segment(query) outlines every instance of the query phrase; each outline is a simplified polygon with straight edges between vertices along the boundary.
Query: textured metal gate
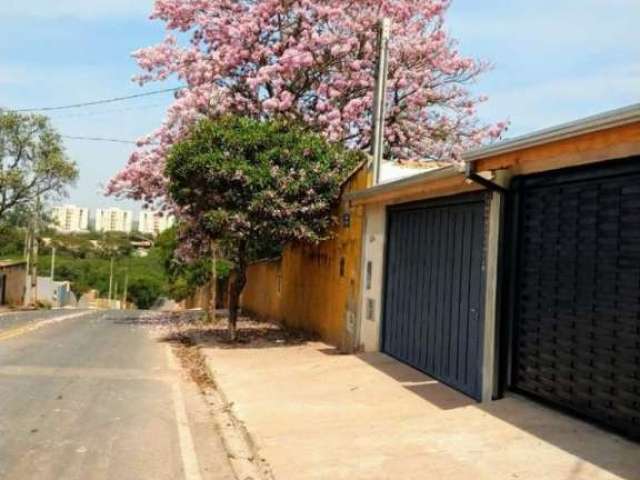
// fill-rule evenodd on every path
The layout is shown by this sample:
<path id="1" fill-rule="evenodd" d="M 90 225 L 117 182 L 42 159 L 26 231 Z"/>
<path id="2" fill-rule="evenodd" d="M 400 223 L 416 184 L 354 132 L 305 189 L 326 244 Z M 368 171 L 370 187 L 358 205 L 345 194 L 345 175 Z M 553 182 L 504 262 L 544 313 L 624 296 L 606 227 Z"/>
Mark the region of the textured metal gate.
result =
<path id="1" fill-rule="evenodd" d="M 519 192 L 519 250 L 518 261 L 513 382 L 516 388 L 604 423 L 632 436 L 640 436 L 640 168 L 640 161 L 627 163 L 601 168 L 582 169 L 524 179 Z"/>
<path id="2" fill-rule="evenodd" d="M 482 375 L 482 341 L 484 277 L 483 272 L 484 228 L 484 196 L 473 194 L 389 209 L 383 336 L 383 351 L 408 364 L 479 400 L 481 395 Z"/>

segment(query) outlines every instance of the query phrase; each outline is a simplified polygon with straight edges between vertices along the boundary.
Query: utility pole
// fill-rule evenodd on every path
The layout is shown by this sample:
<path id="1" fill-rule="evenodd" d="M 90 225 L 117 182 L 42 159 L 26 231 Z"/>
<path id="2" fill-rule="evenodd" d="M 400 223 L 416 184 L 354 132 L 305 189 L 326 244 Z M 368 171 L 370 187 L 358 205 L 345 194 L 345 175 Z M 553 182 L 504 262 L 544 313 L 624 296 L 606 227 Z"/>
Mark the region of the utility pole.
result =
<path id="1" fill-rule="evenodd" d="M 123 309 L 127 309 L 128 279 L 128 268 L 125 268 L 124 287 L 123 292 L 122 303 L 122 307 Z"/>
<path id="2" fill-rule="evenodd" d="M 31 274 L 32 252 L 33 225 L 33 221 L 30 221 L 28 227 L 25 240 L 26 273 L 25 285 L 24 306 L 26 307 L 30 304 L 31 288 Z"/>
<path id="3" fill-rule="evenodd" d="M 55 266 L 56 248 L 52 246 L 51 270 L 50 277 L 51 277 L 51 281 L 54 281 L 55 270 Z"/>
<path id="4" fill-rule="evenodd" d="M 114 258 L 113 256 L 111 257 L 110 266 L 109 289 L 108 298 L 108 299 L 110 303 L 112 299 L 113 287 L 113 278 L 114 262 Z"/>
<path id="5" fill-rule="evenodd" d="M 31 302 L 33 306 L 36 306 L 38 301 L 37 284 L 38 249 L 39 251 L 38 235 L 39 231 L 40 199 L 39 194 L 36 199 L 35 211 L 33 217 L 33 228 L 31 236 L 31 245 L 32 249 L 31 258 Z"/>
<path id="6" fill-rule="evenodd" d="M 30 250 L 30 242 L 31 226 L 30 226 L 26 229 L 25 234 L 25 236 L 23 252 L 23 257 L 28 260 L 29 260 Z M 27 270 L 28 272 L 29 265 L 27 265 Z"/>
<path id="7" fill-rule="evenodd" d="M 378 41 L 378 58 L 374 99 L 371 151 L 373 158 L 373 185 L 378 185 L 380 178 L 380 172 L 384 151 L 384 133 L 385 105 L 388 70 L 388 47 L 390 38 L 391 24 L 391 20 L 385 17 L 379 22 Z"/>

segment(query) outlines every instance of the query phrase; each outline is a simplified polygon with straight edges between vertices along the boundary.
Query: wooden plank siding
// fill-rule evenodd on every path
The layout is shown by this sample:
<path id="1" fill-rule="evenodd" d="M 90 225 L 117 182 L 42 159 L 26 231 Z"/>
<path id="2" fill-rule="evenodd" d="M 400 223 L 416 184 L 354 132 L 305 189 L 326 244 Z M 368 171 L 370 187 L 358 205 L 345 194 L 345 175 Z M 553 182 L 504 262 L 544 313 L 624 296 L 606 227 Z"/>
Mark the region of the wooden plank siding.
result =
<path id="1" fill-rule="evenodd" d="M 640 122 L 603 130 L 540 145 L 507 153 L 490 156 L 476 161 L 476 170 L 481 172 L 505 169 L 509 169 L 514 176 L 534 173 L 574 166 L 583 165 L 637 155 L 640 150 Z"/>

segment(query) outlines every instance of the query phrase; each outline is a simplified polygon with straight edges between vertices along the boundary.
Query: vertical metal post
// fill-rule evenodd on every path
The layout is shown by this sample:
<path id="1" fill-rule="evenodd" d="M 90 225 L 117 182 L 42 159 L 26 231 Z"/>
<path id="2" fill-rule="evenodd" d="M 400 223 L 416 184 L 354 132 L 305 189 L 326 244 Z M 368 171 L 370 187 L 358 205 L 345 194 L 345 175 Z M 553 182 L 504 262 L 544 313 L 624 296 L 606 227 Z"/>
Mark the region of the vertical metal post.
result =
<path id="1" fill-rule="evenodd" d="M 127 309 L 127 305 L 128 285 L 128 269 L 129 268 L 125 269 L 124 286 L 123 292 L 122 309 Z"/>
<path id="2" fill-rule="evenodd" d="M 32 245 L 33 231 L 32 233 L 33 224 L 34 223 L 30 222 L 27 232 L 25 242 L 26 271 L 26 275 L 24 289 L 24 294 L 23 303 L 25 307 L 29 305 L 30 301 L 31 291 L 31 274 L 32 252 Z"/>
<path id="3" fill-rule="evenodd" d="M 52 247 L 51 269 L 51 271 L 50 276 L 52 281 L 54 281 L 55 271 L 55 264 L 56 252 L 56 248 Z"/>
<path id="4" fill-rule="evenodd" d="M 384 18 L 379 22 L 378 45 L 378 59 L 374 97 L 372 136 L 373 176 L 373 185 L 379 184 L 380 178 L 380 172 L 383 154 L 384 154 L 384 132 L 385 108 L 386 91 L 388 71 L 388 46 L 390 37 L 391 23 L 390 18 Z"/>
<path id="5" fill-rule="evenodd" d="M 113 256 L 111 257 L 110 266 L 109 289 L 108 297 L 109 303 L 112 299 L 113 285 L 113 278 L 114 260 Z"/>

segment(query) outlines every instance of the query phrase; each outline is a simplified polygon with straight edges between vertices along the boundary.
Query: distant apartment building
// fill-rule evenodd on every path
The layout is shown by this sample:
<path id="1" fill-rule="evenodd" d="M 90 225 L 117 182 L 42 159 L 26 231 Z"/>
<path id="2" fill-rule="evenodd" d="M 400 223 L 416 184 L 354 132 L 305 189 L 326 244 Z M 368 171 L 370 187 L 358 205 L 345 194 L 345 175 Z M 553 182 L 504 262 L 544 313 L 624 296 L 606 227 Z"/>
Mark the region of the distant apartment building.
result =
<path id="1" fill-rule="evenodd" d="M 138 228 L 139 232 L 153 235 L 157 235 L 170 228 L 175 224 L 175 217 L 160 212 L 146 211 L 141 211 L 139 217 Z"/>
<path id="2" fill-rule="evenodd" d="M 73 205 L 54 206 L 51 211 L 52 221 L 52 227 L 61 232 L 67 233 L 71 233 L 87 231 L 89 226 L 89 209 L 78 207 Z"/>
<path id="3" fill-rule="evenodd" d="M 107 209 L 97 209 L 95 216 L 95 230 L 99 232 L 119 232 L 128 233 L 132 232 L 133 213 L 127 210 L 123 210 L 116 208 L 111 208 Z"/>

